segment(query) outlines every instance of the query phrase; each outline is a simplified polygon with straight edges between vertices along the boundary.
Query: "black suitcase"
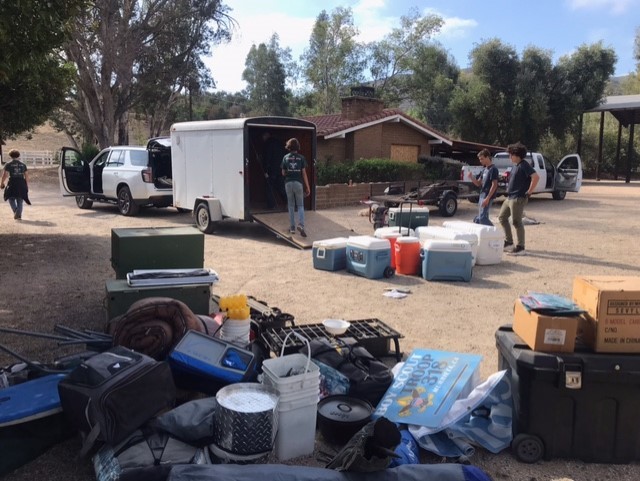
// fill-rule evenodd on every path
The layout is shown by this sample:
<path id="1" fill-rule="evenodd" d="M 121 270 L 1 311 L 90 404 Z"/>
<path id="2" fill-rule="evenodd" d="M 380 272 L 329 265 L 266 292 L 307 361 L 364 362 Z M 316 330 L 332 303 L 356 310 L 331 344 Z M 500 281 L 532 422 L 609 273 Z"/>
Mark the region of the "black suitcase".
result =
<path id="1" fill-rule="evenodd" d="M 61 404 L 66 417 L 85 437 L 84 445 L 81 454 L 86 454 L 97 440 L 113 445 L 119 443 L 150 419 L 165 409 L 173 407 L 176 395 L 176 390 L 169 365 L 123 347 L 118 346 L 86 360 L 61 381 L 58 386 Z"/>
<path id="2" fill-rule="evenodd" d="M 517 459 L 524 462 L 535 462 L 542 458 L 549 460 L 555 458 L 576 458 L 586 462 L 611 463 L 625 463 L 640 460 L 640 412 L 638 405 L 640 398 L 640 356 L 632 354 L 615 354 L 595 353 L 578 342 L 575 352 L 548 354 L 531 350 L 509 326 L 503 326 L 496 331 L 496 341 L 499 357 L 498 368 L 510 370 L 514 411 L 512 448 Z"/>

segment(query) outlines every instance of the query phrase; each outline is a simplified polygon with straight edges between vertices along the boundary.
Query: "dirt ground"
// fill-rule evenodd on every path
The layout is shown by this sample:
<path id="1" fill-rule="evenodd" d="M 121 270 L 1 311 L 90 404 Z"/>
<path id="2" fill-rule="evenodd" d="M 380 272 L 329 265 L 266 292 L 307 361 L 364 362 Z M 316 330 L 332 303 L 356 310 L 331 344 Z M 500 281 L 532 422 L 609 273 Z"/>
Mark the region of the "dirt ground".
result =
<path id="1" fill-rule="evenodd" d="M 570 297 L 574 275 L 637 275 L 640 262 L 638 255 L 640 183 L 586 182 L 581 191 L 558 203 L 547 196 L 531 199 L 525 214 L 541 223 L 527 226 L 527 256 L 505 258 L 500 265 L 475 267 L 471 283 L 428 282 L 418 277 L 398 276 L 382 280 L 371 280 L 344 273 L 313 270 L 311 252 L 294 249 L 256 224 L 225 221 L 205 241 L 205 266 L 216 270 L 221 280 L 213 287 L 216 295 L 249 294 L 294 315 L 297 324 L 316 323 L 326 318 L 361 319 L 379 318 L 403 334 L 400 346 L 405 353 L 417 347 L 482 354 L 482 379 L 497 370 L 496 328 L 511 321 L 514 299 L 531 289 Z M 115 278 L 110 262 L 110 237 L 112 227 L 184 226 L 192 223 L 190 215 L 177 213 L 175 209 L 144 209 L 138 217 L 128 218 L 119 215 L 115 206 L 95 204 L 93 210 L 79 210 L 72 199 L 59 196 L 55 171 L 33 168 L 30 195 L 34 205 L 25 207 L 22 222 L 13 220 L 8 203 L 0 203 L 0 282 L 3 288 L 0 300 L 0 326 L 53 333 L 54 325 L 102 330 L 105 319 L 105 280 Z M 470 461 L 489 472 L 496 481 L 503 480 L 600 480 L 633 481 L 640 479 L 640 465 L 601 465 L 569 460 L 542 461 L 532 465 L 521 464 L 508 452 L 494 455 L 479 449 Z M 36 460 L 4 478 L 8 480 L 58 480 L 81 481 L 95 479 L 90 462 L 74 460 L 79 444 L 75 438 L 55 447 Z M 2 342 L 32 359 L 46 361 L 66 353 L 53 342 L 2 333 Z M 372 234 L 373 228 L 359 207 L 331 209 L 332 218 L 360 234 Z M 392 299 L 382 295 L 388 287 L 409 288 L 411 293 L 406 299 Z M 462 201 L 455 219 L 471 220 L 477 206 Z M 440 225 L 444 219 L 434 214 L 429 224 Z M 2 366 L 14 360 L 1 354 Z M 314 459 L 304 459 L 304 464 L 315 464 Z"/>

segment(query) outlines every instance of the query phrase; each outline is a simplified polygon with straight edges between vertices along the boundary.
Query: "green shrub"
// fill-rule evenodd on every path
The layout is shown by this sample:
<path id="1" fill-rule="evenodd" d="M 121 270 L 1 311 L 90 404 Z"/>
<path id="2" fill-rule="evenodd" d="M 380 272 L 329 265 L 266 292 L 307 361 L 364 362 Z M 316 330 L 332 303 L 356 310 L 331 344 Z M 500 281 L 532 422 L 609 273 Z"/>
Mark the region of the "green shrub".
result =
<path id="1" fill-rule="evenodd" d="M 81 148 L 81 152 L 82 158 L 87 160 L 89 161 L 93 159 L 100 151 L 100 149 L 94 144 L 83 144 Z"/>
<path id="2" fill-rule="evenodd" d="M 366 182 L 383 182 L 437 180 L 459 180 L 461 162 L 450 159 L 446 159 L 439 157 L 423 157 L 419 158 L 419 163 L 411 163 L 378 158 L 370 159 L 362 159 L 355 162 L 335 163 L 330 164 L 320 163 L 317 167 L 317 185 L 325 185 L 335 183 L 347 183 L 351 181 L 359 183 Z"/>

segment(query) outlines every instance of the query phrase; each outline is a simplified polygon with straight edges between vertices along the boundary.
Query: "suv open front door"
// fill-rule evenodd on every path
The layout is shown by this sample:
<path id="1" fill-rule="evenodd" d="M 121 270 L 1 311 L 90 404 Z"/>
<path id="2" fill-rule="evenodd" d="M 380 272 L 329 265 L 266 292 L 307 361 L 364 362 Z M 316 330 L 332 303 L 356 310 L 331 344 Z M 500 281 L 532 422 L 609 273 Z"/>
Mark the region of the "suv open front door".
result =
<path id="1" fill-rule="evenodd" d="M 75 196 L 81 194 L 90 194 L 91 190 L 90 177 L 90 167 L 88 162 L 83 160 L 80 152 L 72 148 L 64 147 L 61 152 L 60 181 L 60 191 L 63 196 Z"/>
<path id="2" fill-rule="evenodd" d="M 555 178 L 555 191 L 565 191 L 578 192 L 581 186 L 583 175 L 582 164 L 580 156 L 577 154 L 571 154 L 566 156 L 558 163 Z"/>

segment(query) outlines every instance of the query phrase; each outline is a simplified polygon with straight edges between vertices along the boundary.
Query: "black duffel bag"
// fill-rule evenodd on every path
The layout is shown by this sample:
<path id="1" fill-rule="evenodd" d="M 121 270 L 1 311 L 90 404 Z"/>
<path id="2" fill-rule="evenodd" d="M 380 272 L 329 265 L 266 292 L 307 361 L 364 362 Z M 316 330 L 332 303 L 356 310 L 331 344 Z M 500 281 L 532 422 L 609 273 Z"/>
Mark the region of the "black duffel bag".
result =
<path id="1" fill-rule="evenodd" d="M 330 342 L 324 339 L 310 340 L 311 355 L 313 359 L 319 361 L 336 370 L 349 379 L 349 395 L 369 402 L 375 407 L 393 382 L 393 374 L 390 368 L 381 361 L 372 356 L 364 347 L 359 346 L 345 345 L 338 347 L 333 346 Z M 306 355 L 306 347 L 302 349 Z"/>

